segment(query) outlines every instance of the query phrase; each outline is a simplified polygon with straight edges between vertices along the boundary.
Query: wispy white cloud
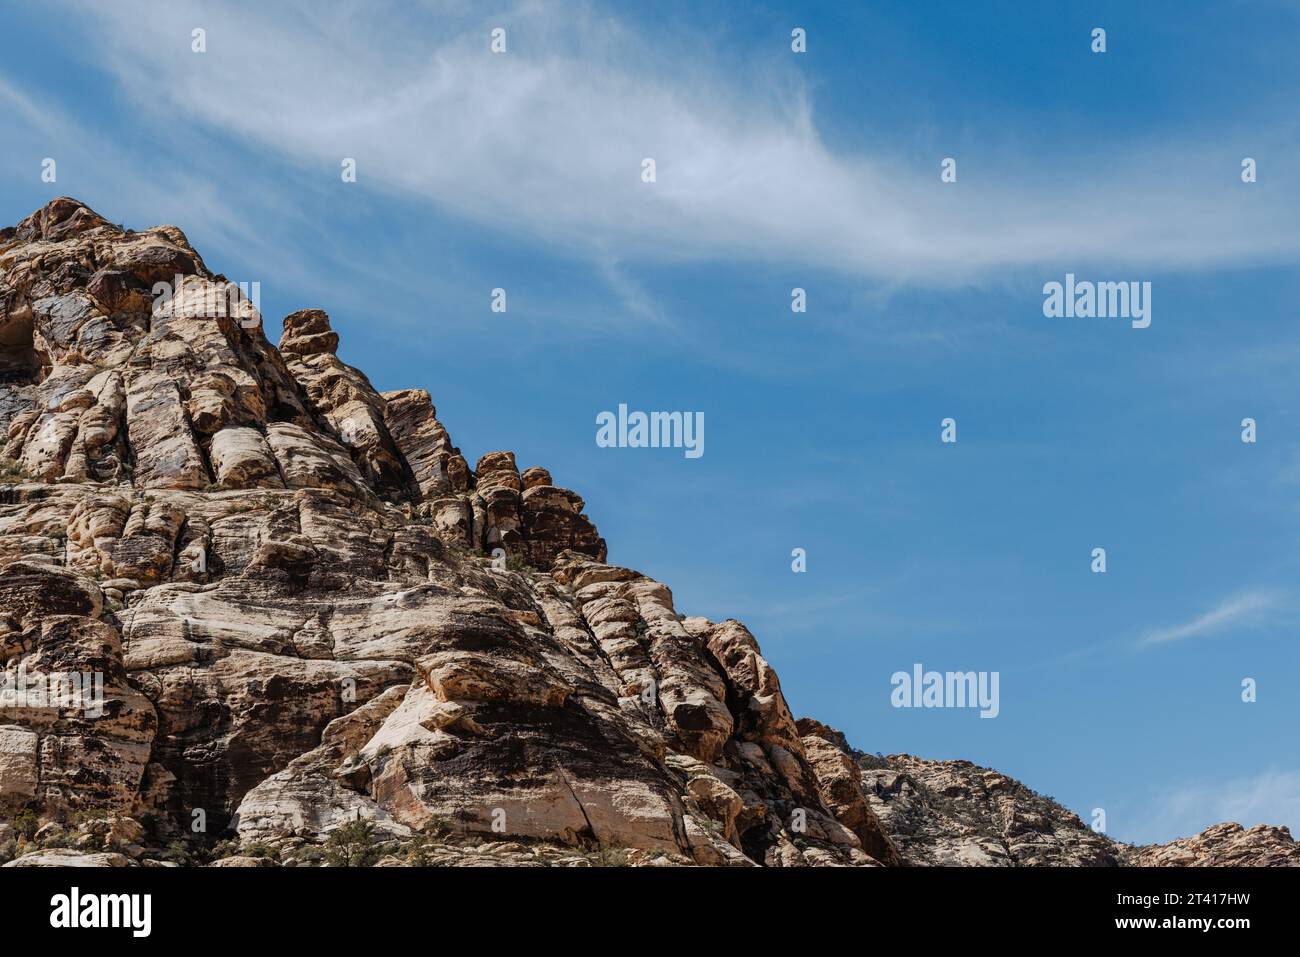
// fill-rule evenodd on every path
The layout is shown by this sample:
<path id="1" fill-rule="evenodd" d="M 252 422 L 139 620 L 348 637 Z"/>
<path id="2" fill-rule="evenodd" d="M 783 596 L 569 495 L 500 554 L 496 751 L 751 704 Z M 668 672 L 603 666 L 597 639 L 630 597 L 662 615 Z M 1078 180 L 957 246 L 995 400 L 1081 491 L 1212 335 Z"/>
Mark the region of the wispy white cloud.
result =
<path id="1" fill-rule="evenodd" d="M 154 225 L 173 213 L 179 223 L 187 219 L 200 222 L 215 235 L 243 238 L 256 245 L 258 237 L 244 237 L 238 217 L 227 204 L 223 204 L 203 178 L 187 170 L 171 169 L 161 174 L 143 170 L 130 176 L 131 188 L 125 191 L 122 171 L 141 168 L 125 147 L 82 125 L 49 100 L 21 92 L 0 78 L 0 116 L 4 116 L 7 145 L 13 147 L 0 154 L 0 168 L 5 174 L 35 180 L 40 172 L 36 159 L 48 154 L 57 161 L 58 180 L 47 189 L 62 189 L 69 192 L 91 192 L 113 198 L 114 210 L 101 210 L 122 220 L 134 215 L 149 218 L 132 223 Z"/>
<path id="2" fill-rule="evenodd" d="M 1300 833 L 1300 771 L 1271 769 L 1250 777 L 1205 781 L 1177 788 L 1150 803 L 1144 820 L 1135 822 L 1136 827 L 1127 831 L 1143 842 L 1161 842 L 1193 835 L 1216 823 L 1233 822 L 1246 827 L 1263 824 L 1289 827 L 1294 834 Z"/>
<path id="3" fill-rule="evenodd" d="M 768 65 L 759 75 L 707 65 L 699 50 L 656 49 L 615 17 L 584 6 L 526 1 L 486 19 L 463 4 L 385 8 L 381 17 L 368 5 L 159 5 L 78 3 L 100 38 L 85 49 L 104 58 L 137 109 L 169 124 L 191 123 L 227 132 L 323 178 L 337 178 L 340 159 L 355 156 L 363 182 L 589 257 L 598 264 L 719 258 L 800 263 L 878 279 L 936 284 L 971 281 L 993 270 L 1061 264 L 1117 263 L 1146 269 L 1295 259 L 1300 252 L 1295 193 L 1269 203 L 1245 202 L 1233 168 L 1225 169 L 1216 142 L 1108 143 L 1103 157 L 1085 139 L 1047 156 L 1027 156 L 948 188 L 939 183 L 938 167 L 921 170 L 897 160 L 886 147 L 868 156 L 830 148 L 816 125 L 810 93 L 794 71 Z M 489 29 L 509 27 L 510 53 L 489 53 Z M 190 29 L 201 24 L 208 32 L 208 53 L 190 52 Z M 658 183 L 640 182 L 642 157 L 657 159 Z"/>
<path id="4" fill-rule="evenodd" d="M 131 137 L 117 137 L 93 126 L 49 95 L 24 91 L 0 75 L 0 121 L 4 128 L 7 148 L 0 152 L 0 173 L 13 182 L 35 182 L 41 171 L 37 161 L 47 155 L 57 160 L 58 181 L 42 188 L 47 195 L 67 193 L 92 204 L 102 215 L 139 229 L 170 222 L 181 227 L 204 256 L 208 266 L 235 279 L 319 291 L 321 299 L 303 305 L 349 306 L 362 311 L 368 306 L 369 285 L 357 276 L 367 266 L 388 285 L 425 298 L 442 277 L 412 276 L 407 264 L 381 259 L 362 264 L 338 248 L 336 238 L 315 233 L 311 222 L 289 197 L 278 192 L 263 173 L 244 180 L 258 205 L 274 224 L 275 233 L 250 228 L 239 205 L 222 187 L 212 168 L 222 160 L 195 149 L 193 141 L 173 145 L 187 162 L 171 163 L 158 141 L 140 149 Z M 316 236 L 309 253 L 300 252 L 294 241 L 306 233 Z M 32 211 L 29 205 L 0 218 L 5 224 Z M 216 248 L 227 255 L 211 255 Z"/>
<path id="5" fill-rule="evenodd" d="M 1268 613 L 1277 609 L 1283 604 L 1284 594 L 1270 590 L 1252 590 L 1235 595 L 1225 599 L 1212 609 L 1192 619 L 1176 625 L 1149 630 L 1141 638 L 1139 643 L 1144 645 L 1167 643 L 1192 638 L 1203 637 L 1250 625 L 1258 624 Z"/>
<path id="6" fill-rule="evenodd" d="M 0 110 L 12 122 L 17 122 L 48 133 L 56 131 L 60 125 L 50 113 L 44 109 L 28 95 L 0 76 Z"/>

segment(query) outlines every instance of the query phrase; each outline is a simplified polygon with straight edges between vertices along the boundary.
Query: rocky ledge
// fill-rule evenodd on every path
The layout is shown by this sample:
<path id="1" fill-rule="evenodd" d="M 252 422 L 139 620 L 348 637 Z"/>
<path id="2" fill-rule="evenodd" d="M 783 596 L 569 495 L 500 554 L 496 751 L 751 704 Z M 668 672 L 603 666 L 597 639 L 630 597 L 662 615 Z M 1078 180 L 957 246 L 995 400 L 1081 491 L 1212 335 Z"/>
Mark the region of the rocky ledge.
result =
<path id="1" fill-rule="evenodd" d="M 265 339 L 257 309 L 209 269 L 176 226 L 134 232 L 110 223 L 76 200 L 61 197 L 0 235 L 0 677 L 23 694 L 0 699 L 0 853 L 13 866 L 222 864 L 770 865 L 1297 863 L 1297 847 L 1284 830 L 1221 826 L 1163 848 L 1127 849 L 1089 831 L 1073 814 L 1001 775 L 960 762 L 867 758 L 822 724 L 793 720 L 776 675 L 743 624 L 680 615 L 665 584 L 613 564 L 580 496 L 502 450 L 468 465 L 422 390 L 381 393 L 340 358 L 327 313 L 312 308 L 287 316 L 278 349 Z M 43 699 L 35 692 L 66 676 L 93 676 L 97 694 Z"/>

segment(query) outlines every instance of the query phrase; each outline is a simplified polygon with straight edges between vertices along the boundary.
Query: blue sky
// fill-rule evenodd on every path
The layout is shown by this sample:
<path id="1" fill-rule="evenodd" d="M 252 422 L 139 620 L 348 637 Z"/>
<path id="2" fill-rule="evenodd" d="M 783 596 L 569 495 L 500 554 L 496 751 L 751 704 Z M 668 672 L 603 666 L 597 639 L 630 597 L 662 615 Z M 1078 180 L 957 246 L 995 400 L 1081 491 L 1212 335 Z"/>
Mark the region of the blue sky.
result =
<path id="1" fill-rule="evenodd" d="M 341 355 L 383 388 L 426 387 L 467 458 L 505 447 L 581 492 L 610 546 L 610 559 L 666 581 L 684 613 L 745 620 L 778 670 L 794 711 L 836 724 L 861 749 L 967 759 L 1010 773 L 1082 814 L 1105 807 L 1109 833 L 1127 841 L 1169 840 L 1225 819 L 1300 826 L 1300 648 L 1300 434 L 1295 367 L 1300 358 L 1300 191 L 1297 187 L 1300 4 L 1276 0 L 1224 3 L 652 4 L 447 3 L 327 5 L 63 3 L 0 6 L 0 222 L 13 223 L 55 195 L 71 194 L 130 227 L 177 223 L 214 268 L 236 281 L 260 281 L 269 336 L 294 308 L 325 307 L 342 335 Z M 938 670 L 1000 671 L 1001 715 L 890 707 L 890 675 L 917 662 Z M 1042 285 L 1065 276 L 1152 282 L 1153 325 L 1140 331 L 1121 320 L 1044 318 Z M 618 406 L 705 412 L 706 453 L 596 447 L 595 415 Z M 507 28 L 508 53 L 488 53 L 489 30 Z M 958 420 L 958 443 L 939 443 L 940 419 Z M 808 290 L 808 313 L 790 313 L 792 287 Z M 1108 573 L 1090 573 L 1092 548 L 1107 548 Z M 1244 416 L 1258 419 L 1258 443 L 1239 441 Z M 493 287 L 508 290 L 508 313 L 488 310 Z M 358 183 L 340 181 L 341 158 L 357 158 Z M 939 182 L 942 158 L 957 158 L 958 182 Z M 808 53 L 789 51 L 794 26 L 807 29 Z M 1258 183 L 1240 182 L 1244 156 L 1258 160 Z M 207 29 L 208 53 L 190 52 L 192 28 Z M 1258 680 L 1258 702 L 1240 701 L 1241 678 Z M 42 158 L 58 160 L 58 183 L 40 181 Z M 808 572 L 790 572 L 792 548 L 807 549 Z M 644 156 L 657 159 L 657 182 L 639 181 Z M 1095 26 L 1107 29 L 1107 53 L 1089 51 Z"/>

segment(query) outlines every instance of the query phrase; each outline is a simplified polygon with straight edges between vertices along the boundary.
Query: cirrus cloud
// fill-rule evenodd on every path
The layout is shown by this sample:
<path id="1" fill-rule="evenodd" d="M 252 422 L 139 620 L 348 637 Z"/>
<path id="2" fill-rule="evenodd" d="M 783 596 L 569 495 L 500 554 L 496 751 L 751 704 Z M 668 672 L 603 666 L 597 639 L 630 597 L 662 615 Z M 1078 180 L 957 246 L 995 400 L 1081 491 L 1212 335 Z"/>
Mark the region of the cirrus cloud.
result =
<path id="1" fill-rule="evenodd" d="M 665 50 L 601 7 L 526 1 L 486 16 L 461 3 L 386 7 L 382 18 L 367 5 L 148 4 L 75 3 L 104 41 L 85 46 L 139 108 L 175 128 L 188 124 L 235 135 L 279 157 L 335 178 L 341 157 L 355 157 L 367 183 L 600 262 L 718 259 L 796 262 L 874 279 L 937 285 L 975 281 L 998 269 L 1115 263 L 1155 269 L 1293 261 L 1300 255 L 1299 202 L 1290 191 L 1266 203 L 1244 202 L 1234 169 L 1224 169 L 1216 142 L 1164 136 L 1099 152 L 1086 138 L 1026 156 L 1006 147 L 1007 165 L 945 188 L 937 170 L 902 162 L 887 143 L 865 154 L 833 149 L 819 130 L 809 89 L 794 69 L 769 61 L 761 72 L 709 64 L 708 49 Z M 510 51 L 494 56 L 487 46 L 491 27 L 509 26 Z M 208 53 L 191 53 L 189 31 L 200 23 L 207 31 Z M 640 182 L 642 158 L 657 159 L 658 182 Z M 1255 141 L 1287 140 L 1289 132 L 1252 131 Z"/>

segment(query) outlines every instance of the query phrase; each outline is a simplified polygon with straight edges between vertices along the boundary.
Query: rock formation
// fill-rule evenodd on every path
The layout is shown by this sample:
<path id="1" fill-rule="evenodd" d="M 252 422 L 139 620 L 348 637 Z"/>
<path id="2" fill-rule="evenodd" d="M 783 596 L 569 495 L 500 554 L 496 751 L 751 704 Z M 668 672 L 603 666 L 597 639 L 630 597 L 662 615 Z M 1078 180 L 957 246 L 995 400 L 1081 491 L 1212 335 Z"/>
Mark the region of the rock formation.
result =
<path id="1" fill-rule="evenodd" d="M 1134 866 L 1300 866 L 1300 842 L 1295 841 L 1286 827 L 1259 825 L 1246 829 L 1235 823 L 1223 823 L 1212 826 L 1194 837 L 1173 841 L 1168 844 L 1123 848 L 1123 863 Z"/>
<path id="2" fill-rule="evenodd" d="M 221 861 L 223 866 L 318 863 L 677 864 L 738 865 L 1064 864 L 1296 862 L 1295 845 L 1282 830 L 1215 833 L 1163 848 L 1125 851 L 1006 777 L 965 764 L 898 757 L 872 768 L 829 727 L 792 718 L 775 674 L 744 625 L 681 616 L 666 585 L 613 564 L 580 496 L 502 450 L 467 463 L 423 390 L 377 393 L 364 374 L 342 362 L 327 313 L 312 308 L 287 316 L 278 349 L 266 340 L 255 307 L 209 269 L 175 226 L 130 232 L 63 197 L 0 233 L 0 664 L 7 689 L 27 684 L 27 697 L 0 700 L 0 847 L 21 866 Z M 30 694 L 68 676 L 94 676 L 103 698 Z"/>

